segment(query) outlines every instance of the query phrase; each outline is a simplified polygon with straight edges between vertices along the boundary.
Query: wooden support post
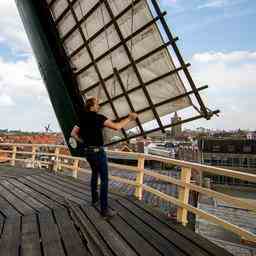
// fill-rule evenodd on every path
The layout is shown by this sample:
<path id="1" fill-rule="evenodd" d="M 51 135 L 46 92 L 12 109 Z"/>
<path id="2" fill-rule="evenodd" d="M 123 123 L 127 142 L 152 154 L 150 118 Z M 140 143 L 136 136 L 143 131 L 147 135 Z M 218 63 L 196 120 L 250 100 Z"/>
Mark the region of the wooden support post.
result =
<path id="1" fill-rule="evenodd" d="M 12 147 L 12 156 L 11 165 L 14 166 L 15 166 L 15 161 L 16 157 L 17 147 L 18 146 L 14 145 Z"/>
<path id="2" fill-rule="evenodd" d="M 136 182 L 135 197 L 139 199 L 140 200 L 142 200 L 143 185 L 144 171 L 145 158 L 144 156 L 140 156 L 138 159 L 138 168 L 141 170 L 137 173 Z"/>
<path id="3" fill-rule="evenodd" d="M 73 169 L 72 176 L 75 178 L 77 178 L 77 175 L 79 167 L 79 159 L 75 159 L 73 165 Z"/>
<path id="4" fill-rule="evenodd" d="M 57 172 L 58 171 L 59 163 L 59 157 L 60 149 L 61 148 L 57 147 L 55 149 L 55 159 L 53 167 L 54 172 Z"/>
<path id="5" fill-rule="evenodd" d="M 31 156 L 32 164 L 32 168 L 35 168 L 35 164 L 36 154 L 36 150 L 37 148 L 34 144 L 32 147 L 32 158 Z"/>
<path id="6" fill-rule="evenodd" d="M 190 190 L 186 185 L 183 189 L 183 187 L 180 187 L 179 192 L 179 201 L 181 201 L 183 203 L 188 204 L 189 200 L 189 194 Z M 182 208 L 178 208 L 177 215 L 177 221 L 181 223 L 182 225 L 186 226 L 187 222 L 187 216 L 188 212 L 186 209 Z M 182 167 L 181 174 L 181 182 L 183 182 L 186 184 L 190 184 L 191 174 L 191 168 Z"/>

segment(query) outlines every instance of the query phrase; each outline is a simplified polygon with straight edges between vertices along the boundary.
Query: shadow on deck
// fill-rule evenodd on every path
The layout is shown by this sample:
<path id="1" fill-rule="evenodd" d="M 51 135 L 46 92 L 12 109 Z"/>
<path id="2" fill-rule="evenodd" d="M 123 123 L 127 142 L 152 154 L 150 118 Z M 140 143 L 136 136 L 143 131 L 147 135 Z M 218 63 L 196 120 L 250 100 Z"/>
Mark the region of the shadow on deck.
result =
<path id="1" fill-rule="evenodd" d="M 40 170 L 8 167 L 0 166 L 0 255 L 27 256 L 62 255 L 66 256 L 95 255 L 168 255 L 183 256 L 187 255 L 204 256 L 227 256 L 231 254 L 222 249 L 188 229 L 168 219 L 159 211 L 141 202 L 114 192 L 110 193 L 110 207 L 115 209 L 119 212 L 114 218 L 107 220 L 101 218 L 98 210 L 90 206 L 90 188 L 88 183 Z"/>

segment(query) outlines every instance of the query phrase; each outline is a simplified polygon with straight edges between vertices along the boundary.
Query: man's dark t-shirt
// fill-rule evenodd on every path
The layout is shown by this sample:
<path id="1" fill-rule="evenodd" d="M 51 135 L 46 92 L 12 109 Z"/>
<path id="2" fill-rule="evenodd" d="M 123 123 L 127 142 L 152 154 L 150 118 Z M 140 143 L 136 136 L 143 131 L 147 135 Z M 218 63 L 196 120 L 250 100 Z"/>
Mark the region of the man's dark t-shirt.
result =
<path id="1" fill-rule="evenodd" d="M 85 146 L 103 146 L 104 142 L 103 141 L 103 135 L 102 131 L 104 127 L 104 122 L 108 119 L 103 115 L 99 114 L 95 112 L 85 112 L 82 117 L 81 119 L 80 130 L 80 135 L 83 140 L 84 140 L 85 144 Z"/>

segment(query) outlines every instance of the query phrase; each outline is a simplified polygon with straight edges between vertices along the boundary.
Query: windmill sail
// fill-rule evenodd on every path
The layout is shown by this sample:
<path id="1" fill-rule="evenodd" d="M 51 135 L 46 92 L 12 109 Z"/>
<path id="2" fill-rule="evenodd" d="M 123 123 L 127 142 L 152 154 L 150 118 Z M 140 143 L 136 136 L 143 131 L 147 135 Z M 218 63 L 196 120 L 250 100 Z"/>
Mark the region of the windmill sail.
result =
<path id="1" fill-rule="evenodd" d="M 120 141 L 132 137 L 144 135 L 153 131 L 160 130 L 164 131 L 167 126 L 163 124 L 161 117 L 174 112 L 194 105 L 190 98 L 190 94 L 195 94 L 202 112 L 198 117 L 208 117 L 212 114 L 207 111 L 185 65 L 176 45 L 175 40 L 167 29 L 164 17 L 165 13 L 160 12 L 158 4 L 155 0 L 55 0 L 38 0 L 42 9 L 36 15 L 44 15 L 38 19 L 47 18 L 51 33 L 55 33 L 55 48 L 59 48 L 60 58 L 64 58 L 65 62 L 69 69 L 69 76 L 73 83 L 67 86 L 72 94 L 71 98 L 78 120 L 82 112 L 78 111 L 90 96 L 99 96 L 102 113 L 115 121 L 127 116 L 129 112 L 139 112 L 139 118 L 119 133 Z M 183 70 L 192 90 L 188 92 L 179 74 Z M 155 120 L 154 128 L 148 129 L 145 123 Z M 173 57 L 178 59 L 180 67 L 174 65 Z M 175 55 L 171 56 L 168 47 L 173 47 Z M 160 31 L 157 21 L 163 25 L 162 31 Z M 134 127 L 135 134 L 128 132 Z M 110 143 L 111 136 L 106 136 L 110 139 L 105 142 Z M 167 39 L 162 38 L 165 31 Z"/>

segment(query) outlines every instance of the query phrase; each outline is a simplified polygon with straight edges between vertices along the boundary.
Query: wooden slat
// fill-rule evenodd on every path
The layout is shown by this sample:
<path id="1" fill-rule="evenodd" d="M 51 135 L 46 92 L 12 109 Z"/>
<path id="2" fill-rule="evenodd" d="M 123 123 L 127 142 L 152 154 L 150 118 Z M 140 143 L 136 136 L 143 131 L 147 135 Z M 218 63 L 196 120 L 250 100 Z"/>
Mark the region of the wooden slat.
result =
<path id="1" fill-rule="evenodd" d="M 159 191 L 148 186 L 143 185 L 144 189 L 156 195 L 157 196 L 166 200 L 195 214 L 195 215 L 200 217 L 210 222 L 218 225 L 230 231 L 247 240 L 252 242 L 256 241 L 256 235 L 249 231 L 220 218 L 214 215 L 207 212 L 185 203 L 173 197 L 167 195 Z"/>
<path id="2" fill-rule="evenodd" d="M 256 183 L 256 175 L 243 172 L 235 171 L 217 167 L 213 166 L 203 165 L 204 164 L 195 163 L 179 160 L 162 157 L 150 155 L 145 155 L 146 160 L 153 160 L 165 163 L 169 163 L 177 166 L 191 168 L 191 169 L 205 173 L 211 173 L 215 175 L 219 175 L 243 180 Z"/>
<path id="3" fill-rule="evenodd" d="M 221 193 L 210 189 L 205 188 L 192 184 L 187 184 L 186 186 L 190 189 L 209 196 L 210 197 L 216 198 L 225 202 L 235 207 L 253 211 L 256 211 L 256 204 L 251 202 L 247 201 L 244 199 L 237 198 L 232 196 Z"/>
<path id="4" fill-rule="evenodd" d="M 0 186 L 0 195 L 6 200 L 20 213 L 24 215 L 29 214 L 33 212 L 33 209 L 26 204 L 18 198 L 15 196 L 8 190 L 4 187 L 3 187 L 1 183 L 4 181 L 1 181 Z"/>
<path id="5" fill-rule="evenodd" d="M 168 227 L 183 236 L 187 239 L 192 243 L 193 243 L 204 250 L 208 252 L 212 255 L 231 256 L 232 256 L 230 253 L 223 249 L 212 243 L 208 240 L 192 231 L 191 229 L 185 228 L 181 225 L 172 221 L 167 219 L 167 216 L 163 214 L 160 210 L 154 209 L 150 206 L 146 204 L 141 201 L 133 200 L 127 200 L 136 205 L 136 207 L 143 209 L 144 211 L 164 224 L 168 225 Z"/>
<path id="6" fill-rule="evenodd" d="M 55 223 L 51 212 L 45 212 L 39 214 L 39 218 L 40 228 L 41 234 L 42 244 L 44 255 L 51 256 L 65 256 L 64 250 L 62 245 L 57 226 Z"/>
<path id="7" fill-rule="evenodd" d="M 162 255 L 149 243 L 139 234 L 134 230 L 133 226 L 131 226 L 124 221 L 119 215 L 115 216 L 115 217 L 110 219 L 109 221 L 111 224 L 119 233 L 126 241 L 136 252 L 136 253 L 140 255 L 155 256 Z"/>
<path id="8" fill-rule="evenodd" d="M 87 183 L 83 181 L 78 179 L 74 179 L 73 177 L 68 177 L 64 175 L 56 173 L 57 174 L 53 174 L 48 172 L 44 172 L 41 176 L 45 177 L 46 176 L 51 178 L 52 179 L 53 179 L 65 182 L 66 184 L 70 184 L 74 186 L 75 187 L 79 188 L 84 189 L 84 187 L 88 185 Z"/>
<path id="9" fill-rule="evenodd" d="M 53 193 L 47 189 L 44 188 L 37 184 L 36 184 L 29 180 L 24 178 L 19 178 L 20 183 L 21 182 L 38 193 L 44 195 L 42 196 L 46 196 L 50 200 L 52 200 L 55 205 L 55 203 L 60 206 L 65 205 L 65 201 L 63 197 L 61 196 L 59 196 L 54 193 Z"/>
<path id="10" fill-rule="evenodd" d="M 147 223 L 151 228 L 159 233 L 167 239 L 174 245 L 186 254 L 190 254 L 192 250 L 194 254 L 198 256 L 206 256 L 210 254 L 206 252 L 189 241 L 183 236 L 176 232 L 172 230 L 166 225 L 160 222 L 142 209 L 137 207 L 133 204 L 130 202 L 126 200 L 119 200 L 120 204 L 125 208 L 134 214 L 134 215 L 145 223 Z M 186 231 L 184 228 L 184 232 Z"/>
<path id="11" fill-rule="evenodd" d="M 102 255 L 106 256 L 110 256 L 115 255 L 109 248 L 105 243 L 105 242 L 96 229 L 87 217 L 82 211 L 80 207 L 76 206 L 70 205 L 71 212 L 73 219 L 77 224 L 79 226 L 82 233 L 87 242 L 87 244 L 88 248 L 92 255 L 98 256 L 102 256 Z"/>
<path id="12" fill-rule="evenodd" d="M 142 170 L 139 168 L 134 166 L 130 166 L 122 164 L 108 163 L 108 166 L 113 168 L 115 169 L 119 169 L 121 171 L 130 171 L 135 172 L 139 172 Z"/>
<path id="13" fill-rule="evenodd" d="M 135 229 L 138 234 L 142 237 L 156 249 L 160 254 L 165 255 L 181 256 L 185 256 L 186 254 L 184 253 L 166 239 L 157 232 L 152 229 L 148 224 L 146 224 L 128 211 L 121 205 L 116 203 L 112 206 L 117 210 L 119 215 L 131 226 Z"/>
<path id="14" fill-rule="evenodd" d="M 86 248 L 83 244 L 81 239 L 78 234 L 78 233 L 75 228 L 73 223 L 72 223 L 68 213 L 67 210 L 63 209 L 58 209 L 54 210 L 54 215 L 62 238 L 64 243 L 65 249 L 67 256 L 74 256 L 72 255 L 80 256 L 84 256 L 89 255 L 89 253 Z"/>
<path id="15" fill-rule="evenodd" d="M 13 193 L 16 197 L 20 199 L 21 202 L 23 202 L 30 207 L 36 212 L 48 210 L 48 209 L 45 205 L 41 204 L 41 203 L 19 189 L 15 186 L 7 181 L 3 181 L 1 184 L 7 189 Z"/>
<path id="16" fill-rule="evenodd" d="M 0 255 L 7 256 L 17 256 L 19 255 L 20 237 L 20 218 L 7 218 L 5 222 L 2 236 L 0 240 Z"/>
<path id="17" fill-rule="evenodd" d="M 112 228 L 110 224 L 100 217 L 99 213 L 92 207 L 86 207 L 82 206 L 82 208 L 84 212 L 96 228 L 104 238 L 104 239 L 113 252 L 117 255 L 128 256 L 135 256 L 136 254 L 134 251 L 120 235 Z"/>
<path id="18" fill-rule="evenodd" d="M 37 218 L 35 214 L 31 215 L 30 215 L 22 217 L 21 246 L 21 255 L 32 256 L 40 256 L 42 255 L 40 245 L 39 229 L 37 223 Z"/>
<path id="19" fill-rule="evenodd" d="M 91 200 L 90 196 L 83 191 L 77 191 L 76 192 L 75 187 L 67 187 L 65 183 L 63 184 L 58 184 L 55 180 L 45 179 L 44 177 L 38 176 L 34 176 L 33 178 L 41 182 L 42 183 L 46 184 L 53 187 L 57 189 L 63 193 L 65 193 L 68 195 L 81 200 L 84 201 L 80 203 L 90 202 Z"/>
<path id="20" fill-rule="evenodd" d="M 65 197 L 72 201 L 79 204 L 84 204 L 87 202 L 84 200 L 80 200 L 82 199 L 73 196 L 67 192 L 60 189 L 55 188 L 55 186 L 54 185 L 50 185 L 46 183 L 31 177 L 27 177 L 25 178 L 47 190 L 52 193 L 55 193 L 57 196 L 62 197 L 62 203 Z"/>
<path id="21" fill-rule="evenodd" d="M 16 217 L 20 216 L 20 214 L 6 199 L 2 198 L 1 193 L 0 191 L 0 212 L 7 217 L 12 217 L 16 216 Z"/>
<path id="22" fill-rule="evenodd" d="M 20 181 L 18 180 L 9 180 L 9 182 L 17 187 L 21 190 L 26 193 L 30 196 L 37 200 L 46 207 L 52 209 L 60 207 L 59 204 L 56 203 L 48 198 L 44 195 L 32 189 L 28 186 L 27 186 Z"/>
<path id="23" fill-rule="evenodd" d="M 63 187 L 63 188 L 67 188 L 72 190 L 80 194 L 77 194 L 80 196 L 84 194 L 85 194 L 89 197 L 91 196 L 90 191 L 88 194 L 88 189 L 87 191 L 83 185 L 83 187 L 77 186 L 80 185 L 76 182 L 75 182 L 72 184 L 71 184 L 67 181 L 69 180 L 68 178 L 60 179 L 56 178 L 59 177 L 55 175 L 55 176 L 40 175 L 36 177 L 42 178 L 47 181 L 51 182 L 51 184 L 54 180 L 54 184 L 57 184 Z"/>
<path id="24" fill-rule="evenodd" d="M 2 235 L 3 229 L 5 219 L 0 213 L 0 240 Z"/>

